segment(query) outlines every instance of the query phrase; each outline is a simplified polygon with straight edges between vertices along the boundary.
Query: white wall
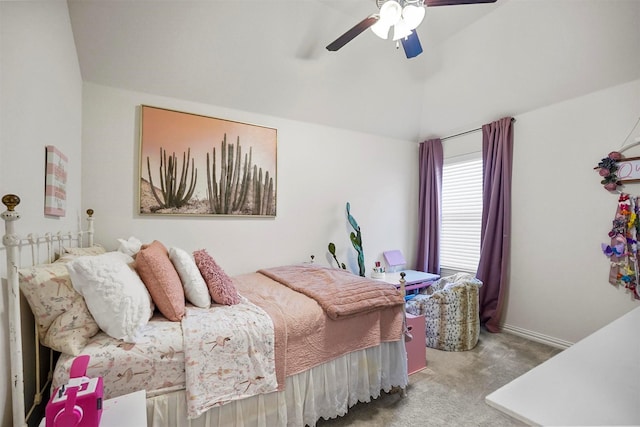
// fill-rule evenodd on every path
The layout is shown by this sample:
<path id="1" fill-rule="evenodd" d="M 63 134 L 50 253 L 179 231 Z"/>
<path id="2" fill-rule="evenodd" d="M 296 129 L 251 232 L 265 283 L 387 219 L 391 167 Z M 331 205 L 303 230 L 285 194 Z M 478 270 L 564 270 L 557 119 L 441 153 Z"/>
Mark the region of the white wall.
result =
<path id="1" fill-rule="evenodd" d="M 23 215 L 17 226 L 17 230 L 42 231 L 75 229 L 80 206 L 81 146 L 81 100 L 82 82 L 69 20 L 67 5 L 64 1 L 4 2 L 0 4 L 0 195 L 14 193 L 22 197 L 22 201 L 17 210 Z M 44 183 L 45 145 L 54 145 L 69 157 L 67 196 L 67 215 L 63 218 L 45 218 L 44 213 Z M 11 426 L 11 392 L 10 388 L 7 299 L 6 280 L 2 279 L 3 284 L 0 299 L 0 425 Z M 7 277 L 3 261 L 0 268 L 1 277 Z M 2 245 L 0 256 L 6 256 Z"/>
<path id="2" fill-rule="evenodd" d="M 520 115 L 514 125 L 514 141 L 512 233 L 512 252 L 509 296 L 506 300 L 504 321 L 508 328 L 553 340 L 575 342 L 638 306 L 625 291 L 608 284 L 609 262 L 600 249 L 601 243 L 609 243 L 608 235 L 617 206 L 617 196 L 604 190 L 594 166 L 610 152 L 619 149 L 640 116 L 640 80 L 631 82 Z M 629 184 L 624 189 L 632 194 L 640 194 L 640 184 Z M 640 148 L 633 148 L 624 154 L 629 157 L 639 155 Z M 633 135 L 640 136 L 640 127 Z"/>
<path id="3" fill-rule="evenodd" d="M 327 243 L 336 243 L 339 259 L 357 272 L 355 253 L 347 237 L 351 230 L 346 221 L 345 204 L 350 201 L 352 214 L 362 229 L 366 265 L 369 270 L 376 260 L 382 260 L 382 251 L 396 248 L 404 251 L 408 259 L 414 265 L 415 241 L 412 225 L 416 222 L 417 198 L 417 144 L 229 109 L 85 83 L 83 93 L 83 207 L 96 210 L 97 240 L 113 250 L 117 245 L 116 238 L 135 236 L 146 242 L 157 239 L 169 246 L 178 246 L 190 251 L 205 247 L 229 274 L 254 272 L 257 268 L 307 261 L 312 253 L 318 262 L 328 263 Z M 278 132 L 277 187 L 277 216 L 273 218 L 142 216 L 137 214 L 137 190 L 139 159 L 139 104 L 148 105 L 277 128 Z"/>
<path id="4" fill-rule="evenodd" d="M 601 253 L 600 244 L 609 242 L 608 235 L 617 204 L 617 196 L 604 190 L 600 184 L 601 178 L 592 168 L 611 151 L 618 150 L 640 116 L 640 80 L 593 93 L 517 116 L 514 125 L 514 139 L 511 258 L 509 283 L 502 321 L 505 330 L 561 347 L 570 345 L 612 321 L 638 305 L 624 289 L 615 288 L 608 283 L 608 259 Z M 443 141 L 445 158 L 482 150 L 482 132 L 475 132 Z M 640 184 L 629 184 L 624 189 L 633 194 L 640 192 Z M 640 148 L 631 148 L 626 156 L 638 156 Z M 640 136 L 640 125 L 633 135 Z"/>
<path id="5" fill-rule="evenodd" d="M 435 48 L 440 55 L 435 62 L 436 72 L 426 81 L 424 88 L 422 126 L 423 134 L 446 135 L 468 129 L 506 115 L 518 115 L 573 98 L 640 78 L 640 57 L 637 53 L 640 36 L 640 3 L 636 0 L 563 0 L 500 0 L 497 7 Z M 431 55 L 431 51 L 425 48 L 425 55 Z"/>

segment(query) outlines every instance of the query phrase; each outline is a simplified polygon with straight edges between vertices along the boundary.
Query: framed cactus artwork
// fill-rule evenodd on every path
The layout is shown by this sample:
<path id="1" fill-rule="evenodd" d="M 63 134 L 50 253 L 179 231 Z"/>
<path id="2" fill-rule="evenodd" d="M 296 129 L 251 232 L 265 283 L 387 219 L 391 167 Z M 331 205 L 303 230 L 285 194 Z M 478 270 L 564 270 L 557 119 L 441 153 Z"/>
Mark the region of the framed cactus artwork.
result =
<path id="1" fill-rule="evenodd" d="M 172 110 L 142 105 L 140 116 L 139 214 L 144 215 L 209 215 L 274 217 L 276 213 L 277 130 L 272 128 Z"/>

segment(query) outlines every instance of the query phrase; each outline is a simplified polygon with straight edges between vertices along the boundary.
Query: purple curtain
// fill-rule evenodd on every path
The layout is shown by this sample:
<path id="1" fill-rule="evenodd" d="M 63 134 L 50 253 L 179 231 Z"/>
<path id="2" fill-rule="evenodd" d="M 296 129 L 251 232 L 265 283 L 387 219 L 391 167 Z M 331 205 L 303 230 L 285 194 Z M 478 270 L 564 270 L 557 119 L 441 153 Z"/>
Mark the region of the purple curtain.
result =
<path id="1" fill-rule="evenodd" d="M 441 195 L 442 182 L 443 152 L 441 139 L 433 139 L 422 142 L 419 147 L 419 192 L 418 233 L 417 270 L 433 273 L 440 274 L 440 251 L 439 247 L 440 239 Z"/>
<path id="2" fill-rule="evenodd" d="M 500 332 L 500 323 L 503 300 L 507 285 L 508 269 L 510 254 L 511 210 L 511 183 L 513 148 L 513 138 L 512 117 L 506 117 L 496 121 L 482 126 L 483 138 L 483 204 L 480 258 L 476 277 L 484 283 L 479 292 L 479 304 L 480 320 L 490 332 Z"/>

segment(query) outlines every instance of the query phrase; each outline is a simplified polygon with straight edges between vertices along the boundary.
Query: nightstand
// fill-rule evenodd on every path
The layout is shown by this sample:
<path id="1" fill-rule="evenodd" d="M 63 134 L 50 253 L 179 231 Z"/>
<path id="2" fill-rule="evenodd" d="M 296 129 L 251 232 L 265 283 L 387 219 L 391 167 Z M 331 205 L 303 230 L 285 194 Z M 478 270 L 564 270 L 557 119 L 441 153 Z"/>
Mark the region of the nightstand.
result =
<path id="1" fill-rule="evenodd" d="M 103 401 L 103 410 L 100 422 L 100 427 L 143 427 L 147 425 L 146 406 L 146 392 L 142 390 Z M 38 427 L 45 427 L 47 421 L 43 418 Z"/>

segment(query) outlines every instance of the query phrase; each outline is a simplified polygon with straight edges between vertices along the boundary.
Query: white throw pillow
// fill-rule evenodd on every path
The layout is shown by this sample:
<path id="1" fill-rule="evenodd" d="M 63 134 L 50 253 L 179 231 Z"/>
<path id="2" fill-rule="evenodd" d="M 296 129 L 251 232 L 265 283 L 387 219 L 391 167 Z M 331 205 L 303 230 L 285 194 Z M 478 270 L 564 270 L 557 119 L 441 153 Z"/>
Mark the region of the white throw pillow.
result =
<path id="1" fill-rule="evenodd" d="M 169 257 L 178 273 L 182 283 L 187 300 L 197 307 L 204 308 L 210 307 L 211 303 L 211 297 L 207 286 L 192 256 L 187 252 L 179 248 L 171 247 L 169 250 Z"/>
<path id="2" fill-rule="evenodd" d="M 129 256 L 120 252 L 109 252 L 104 255 L 79 257 L 67 264 L 73 287 L 84 297 L 88 308 L 100 328 L 111 337 L 129 342 L 136 342 L 138 335 L 147 323 L 151 315 L 151 298 L 143 282 L 133 268 L 129 265 L 134 260 Z"/>

